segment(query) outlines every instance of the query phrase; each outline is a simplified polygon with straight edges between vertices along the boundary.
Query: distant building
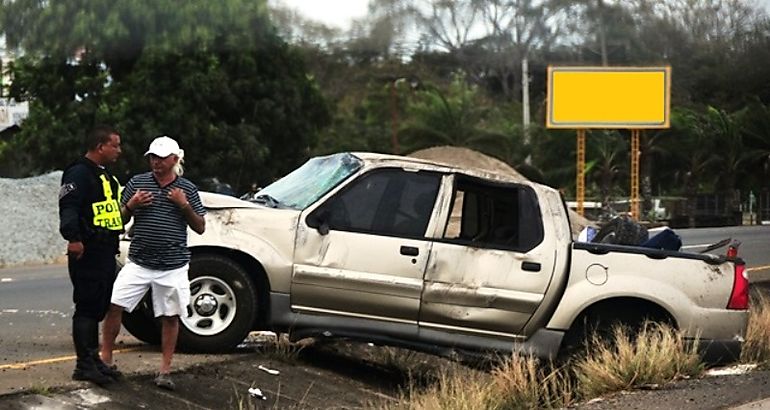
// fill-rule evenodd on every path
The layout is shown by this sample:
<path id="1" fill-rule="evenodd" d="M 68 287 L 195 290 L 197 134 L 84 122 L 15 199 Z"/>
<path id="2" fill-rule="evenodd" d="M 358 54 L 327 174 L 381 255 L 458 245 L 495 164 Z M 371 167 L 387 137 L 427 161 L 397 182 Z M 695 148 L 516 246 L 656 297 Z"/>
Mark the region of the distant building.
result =
<path id="1" fill-rule="evenodd" d="M 8 71 L 9 63 L 15 59 L 16 52 L 8 49 L 4 36 L 0 36 L 0 128 L 0 132 L 14 125 L 18 127 L 27 118 L 29 111 L 29 107 L 28 102 L 20 102 L 8 97 L 8 89 L 11 83 L 11 79 Z"/>

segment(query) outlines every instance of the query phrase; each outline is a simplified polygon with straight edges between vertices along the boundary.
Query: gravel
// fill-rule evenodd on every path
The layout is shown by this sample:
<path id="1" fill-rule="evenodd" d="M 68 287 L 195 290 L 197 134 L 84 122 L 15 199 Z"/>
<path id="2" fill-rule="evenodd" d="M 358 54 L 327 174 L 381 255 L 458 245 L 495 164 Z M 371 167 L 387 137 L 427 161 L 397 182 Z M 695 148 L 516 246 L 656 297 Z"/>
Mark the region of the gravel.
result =
<path id="1" fill-rule="evenodd" d="M 65 262 L 66 241 L 58 233 L 59 220 L 58 215 L 58 194 L 62 171 L 55 171 L 47 174 L 29 178 L 17 179 L 0 178 L 0 263 L 0 267 L 17 265 Z"/>

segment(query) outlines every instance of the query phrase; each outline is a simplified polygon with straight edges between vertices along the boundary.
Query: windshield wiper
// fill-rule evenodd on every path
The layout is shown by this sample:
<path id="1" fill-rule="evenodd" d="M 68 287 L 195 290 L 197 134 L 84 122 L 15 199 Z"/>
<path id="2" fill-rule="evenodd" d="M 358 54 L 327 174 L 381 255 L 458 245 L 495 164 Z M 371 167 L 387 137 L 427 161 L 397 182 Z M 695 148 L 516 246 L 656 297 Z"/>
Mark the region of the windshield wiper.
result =
<path id="1" fill-rule="evenodd" d="M 280 203 L 278 200 L 271 196 L 267 194 L 260 194 L 262 195 L 257 195 L 254 199 L 255 202 L 264 204 L 272 208 L 278 208 L 278 207 Z"/>

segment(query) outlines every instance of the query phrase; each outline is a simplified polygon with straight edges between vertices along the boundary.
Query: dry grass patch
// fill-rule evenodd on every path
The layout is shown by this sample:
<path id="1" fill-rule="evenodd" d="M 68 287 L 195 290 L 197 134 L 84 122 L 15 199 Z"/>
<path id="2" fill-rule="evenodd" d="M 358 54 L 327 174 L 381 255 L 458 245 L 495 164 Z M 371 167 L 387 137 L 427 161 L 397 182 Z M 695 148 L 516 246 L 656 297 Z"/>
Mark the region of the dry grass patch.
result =
<path id="1" fill-rule="evenodd" d="M 495 409 L 500 408 L 501 398 L 491 376 L 487 373 L 455 365 L 450 366 L 439 372 L 435 383 L 426 389 L 418 389 L 414 384 L 410 384 L 408 391 L 402 395 L 397 404 L 391 403 L 386 403 L 375 408 L 387 409 L 432 410 L 438 409 L 449 410 L 462 410 Z"/>
<path id="2" fill-rule="evenodd" d="M 455 364 L 446 366 L 435 374 L 435 382 L 426 388 L 418 388 L 415 383 L 410 384 L 407 392 L 401 395 L 397 403 L 383 403 L 369 407 L 378 409 L 441 410 L 519 409 L 563 408 L 574 403 L 573 387 L 568 372 L 563 369 L 540 365 L 539 360 L 529 357 L 522 357 L 514 355 L 489 372 L 482 371 Z"/>
<path id="3" fill-rule="evenodd" d="M 575 362 L 574 368 L 581 395 L 585 398 L 591 398 L 610 392 L 643 387 L 653 387 L 678 379 L 698 376 L 703 372 L 704 366 L 697 351 L 697 343 L 687 343 L 681 333 L 666 325 L 650 323 L 645 323 L 639 332 L 631 332 L 622 327 L 614 327 L 613 332 L 613 340 L 609 342 L 595 338 L 589 347 L 586 355 Z"/>
<path id="4" fill-rule="evenodd" d="M 770 364 L 770 301 L 767 296 L 758 293 L 753 296 L 750 307 L 748 325 L 744 343 L 741 354 L 741 361 L 745 363 L 757 363 L 764 367 Z"/>
<path id="5" fill-rule="evenodd" d="M 586 400 L 612 392 L 637 388 L 653 388 L 678 379 L 700 376 L 705 368 L 698 353 L 698 343 L 687 342 L 682 333 L 667 325 L 646 322 L 642 328 L 632 332 L 623 327 L 614 327 L 610 341 L 594 337 L 585 354 L 569 362 L 566 367 L 556 367 L 552 364 L 544 364 L 533 358 L 514 356 L 500 362 L 498 366 L 487 372 L 468 368 L 457 364 L 446 366 L 427 378 L 433 381 L 428 387 L 422 388 L 412 382 L 396 403 L 391 402 L 368 406 L 369 408 L 423 410 L 443 409 L 454 410 L 477 409 L 523 409 L 564 408 L 573 405 L 579 400 Z"/>
<path id="6" fill-rule="evenodd" d="M 543 365 L 536 359 L 529 357 L 522 357 L 514 355 L 492 371 L 492 377 L 496 393 L 502 399 L 499 408 L 506 409 L 562 408 L 571 405 L 575 400 L 573 380 L 568 369 L 555 367 L 551 364 Z"/>

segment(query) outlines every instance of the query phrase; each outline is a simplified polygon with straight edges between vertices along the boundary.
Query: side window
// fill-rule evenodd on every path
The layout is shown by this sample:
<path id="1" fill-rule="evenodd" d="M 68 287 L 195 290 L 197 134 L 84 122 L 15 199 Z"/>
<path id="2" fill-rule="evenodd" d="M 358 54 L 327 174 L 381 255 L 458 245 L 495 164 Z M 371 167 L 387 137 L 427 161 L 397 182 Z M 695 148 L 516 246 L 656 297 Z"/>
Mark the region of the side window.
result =
<path id="1" fill-rule="evenodd" d="M 374 170 L 362 176 L 341 191 L 327 203 L 322 206 L 327 214 L 326 219 L 330 228 L 336 230 L 373 233 L 377 234 L 410 237 L 424 237 L 434 206 L 440 183 L 441 175 L 427 172 L 410 172 L 399 169 Z"/>
<path id="2" fill-rule="evenodd" d="M 534 191 L 530 187 L 515 185 L 495 185 L 469 178 L 459 176 L 454 190 L 452 210 L 443 235 L 444 239 L 474 246 L 516 250 L 525 252 L 537 246 L 543 239 L 543 231 L 540 211 Z"/>

